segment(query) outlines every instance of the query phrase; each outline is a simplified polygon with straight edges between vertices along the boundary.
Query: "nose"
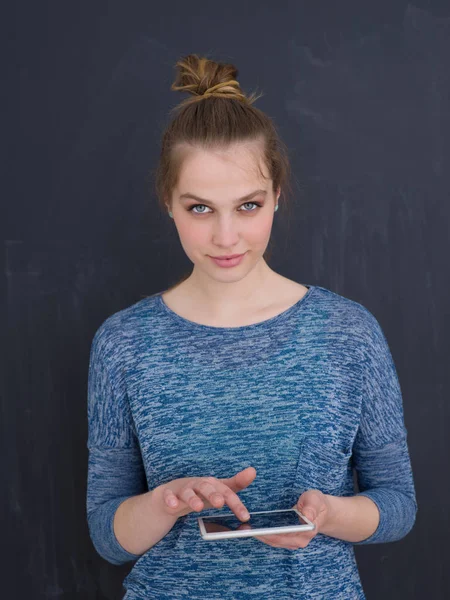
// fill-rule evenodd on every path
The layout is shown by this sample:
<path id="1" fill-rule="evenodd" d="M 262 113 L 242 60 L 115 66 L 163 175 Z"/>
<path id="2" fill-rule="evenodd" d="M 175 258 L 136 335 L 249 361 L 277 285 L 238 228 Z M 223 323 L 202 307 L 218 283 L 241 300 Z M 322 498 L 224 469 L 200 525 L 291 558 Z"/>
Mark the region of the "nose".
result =
<path id="1" fill-rule="evenodd" d="M 231 249 L 239 243 L 239 234 L 238 225 L 232 216 L 225 215 L 222 217 L 217 219 L 214 225 L 212 241 L 216 246 Z"/>

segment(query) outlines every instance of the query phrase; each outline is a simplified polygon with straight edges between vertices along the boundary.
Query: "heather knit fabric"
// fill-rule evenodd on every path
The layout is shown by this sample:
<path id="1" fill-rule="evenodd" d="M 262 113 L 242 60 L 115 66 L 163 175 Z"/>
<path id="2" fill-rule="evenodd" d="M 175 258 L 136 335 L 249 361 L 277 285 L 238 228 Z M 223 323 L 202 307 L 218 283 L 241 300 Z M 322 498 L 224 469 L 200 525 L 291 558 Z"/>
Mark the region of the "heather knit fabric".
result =
<path id="1" fill-rule="evenodd" d="M 252 484 L 238 494 L 250 512 L 291 508 L 305 490 L 314 489 L 336 496 L 365 495 L 374 501 L 381 515 L 377 530 L 358 545 L 390 542 L 402 539 L 413 527 L 417 507 L 398 375 L 384 334 L 375 316 L 360 304 L 323 287 L 305 284 L 308 290 L 304 297 L 281 314 L 256 324 L 236 327 L 215 327 L 195 323 L 178 315 L 165 304 L 161 292 L 147 297 L 105 319 L 96 332 L 91 345 L 88 392 L 88 470 L 87 517 L 91 539 L 98 554 L 113 565 L 136 561 L 124 582 L 126 599 L 240 600 L 255 599 L 289 600 L 293 599 L 344 600 L 365 599 L 352 544 L 320 533 L 304 548 L 293 550 L 271 547 L 253 537 L 207 542 L 200 537 L 197 516 L 229 512 L 230 508 L 204 510 L 181 517 L 167 535 L 142 555 L 131 554 L 120 545 L 112 530 L 114 513 L 123 500 L 180 477 L 195 476 L 229 477 L 250 465 L 258 472 Z M 354 488 L 353 469 L 359 485 Z"/>

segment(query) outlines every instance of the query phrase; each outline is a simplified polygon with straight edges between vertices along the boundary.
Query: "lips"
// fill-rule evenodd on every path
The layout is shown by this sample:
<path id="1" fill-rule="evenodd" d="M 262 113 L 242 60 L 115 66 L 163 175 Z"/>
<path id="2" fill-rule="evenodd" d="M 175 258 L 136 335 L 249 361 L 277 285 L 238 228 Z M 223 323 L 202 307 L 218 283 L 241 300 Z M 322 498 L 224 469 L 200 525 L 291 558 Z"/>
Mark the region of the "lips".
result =
<path id="1" fill-rule="evenodd" d="M 226 259 L 211 256 L 211 258 L 214 262 L 214 263 L 220 267 L 226 268 L 230 268 L 234 267 L 238 265 L 245 259 L 246 253 L 242 253 L 244 254 L 233 255 L 233 258 L 224 258 Z"/>
<path id="2" fill-rule="evenodd" d="M 223 260 L 225 259 L 229 259 L 236 258 L 240 256 L 242 256 L 243 253 L 239 254 L 235 254 L 226 256 L 216 256 L 212 258 L 214 258 Z"/>

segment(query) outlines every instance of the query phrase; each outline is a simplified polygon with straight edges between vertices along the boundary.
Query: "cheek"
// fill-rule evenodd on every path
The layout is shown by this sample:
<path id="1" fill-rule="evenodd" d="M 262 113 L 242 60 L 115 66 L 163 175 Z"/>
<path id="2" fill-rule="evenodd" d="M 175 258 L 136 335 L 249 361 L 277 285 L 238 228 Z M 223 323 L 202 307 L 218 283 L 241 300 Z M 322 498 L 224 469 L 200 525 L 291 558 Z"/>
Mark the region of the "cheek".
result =
<path id="1" fill-rule="evenodd" d="M 200 227 L 190 219 L 187 219 L 182 222 L 178 222 L 178 227 L 177 227 L 180 240 L 182 247 L 188 257 L 194 262 L 198 257 L 203 256 L 205 252 L 205 248 L 209 248 L 211 246 L 208 228 L 204 227 Z"/>
<path id="2" fill-rule="evenodd" d="M 270 237 L 272 228 L 273 219 L 269 217 L 270 218 L 258 220 L 259 221 L 251 224 L 253 225 L 247 229 L 246 235 L 247 239 L 254 242 L 256 244 L 265 244 Z"/>
<path id="3" fill-rule="evenodd" d="M 183 242 L 184 246 L 192 247 L 198 245 L 202 245 L 207 237 L 207 232 L 206 228 L 202 227 L 198 227 L 198 225 L 192 222 L 192 220 L 186 219 L 178 223 L 178 231 L 179 235 Z"/>

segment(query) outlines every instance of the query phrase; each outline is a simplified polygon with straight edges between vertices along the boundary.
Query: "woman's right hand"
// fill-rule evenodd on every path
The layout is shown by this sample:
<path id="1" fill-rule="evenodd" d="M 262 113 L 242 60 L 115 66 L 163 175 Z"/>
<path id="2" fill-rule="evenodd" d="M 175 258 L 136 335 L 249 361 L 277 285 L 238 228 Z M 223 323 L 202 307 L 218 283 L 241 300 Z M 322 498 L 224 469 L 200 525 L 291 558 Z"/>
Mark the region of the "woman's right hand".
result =
<path id="1" fill-rule="evenodd" d="M 177 518 L 193 512 L 211 508 L 222 508 L 225 503 L 242 522 L 249 519 L 248 511 L 240 499 L 237 493 L 252 483 L 256 476 L 256 470 L 252 467 L 248 467 L 229 478 L 216 478 L 211 476 L 199 477 L 188 477 L 176 479 L 161 485 L 161 492 L 160 496 L 164 512 Z"/>

